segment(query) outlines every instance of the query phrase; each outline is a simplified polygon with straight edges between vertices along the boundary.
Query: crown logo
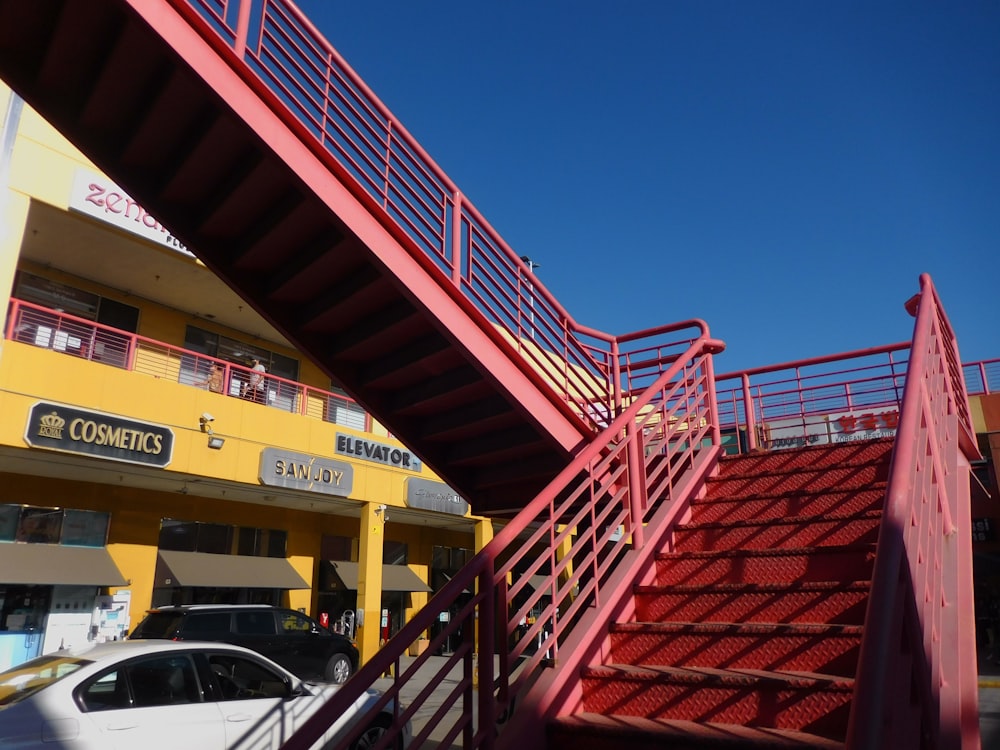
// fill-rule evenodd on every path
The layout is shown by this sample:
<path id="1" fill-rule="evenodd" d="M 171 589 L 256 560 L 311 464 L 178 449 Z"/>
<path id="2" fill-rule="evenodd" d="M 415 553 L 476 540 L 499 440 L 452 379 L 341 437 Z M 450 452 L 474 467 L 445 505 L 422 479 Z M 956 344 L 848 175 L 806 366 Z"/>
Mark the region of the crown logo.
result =
<path id="1" fill-rule="evenodd" d="M 44 415 L 39 418 L 38 436 L 45 437 L 56 439 L 61 439 L 63 427 L 67 421 L 54 411 L 49 414 Z"/>

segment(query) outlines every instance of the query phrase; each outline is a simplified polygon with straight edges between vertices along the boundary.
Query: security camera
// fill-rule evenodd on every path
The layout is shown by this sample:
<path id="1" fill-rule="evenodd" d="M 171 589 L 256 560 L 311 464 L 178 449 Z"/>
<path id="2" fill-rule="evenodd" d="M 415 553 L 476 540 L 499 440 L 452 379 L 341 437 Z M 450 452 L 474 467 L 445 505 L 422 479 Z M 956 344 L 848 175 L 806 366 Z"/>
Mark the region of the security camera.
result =
<path id="1" fill-rule="evenodd" d="M 210 422 L 214 421 L 214 416 L 207 412 L 202 414 L 200 419 L 202 423 Z"/>

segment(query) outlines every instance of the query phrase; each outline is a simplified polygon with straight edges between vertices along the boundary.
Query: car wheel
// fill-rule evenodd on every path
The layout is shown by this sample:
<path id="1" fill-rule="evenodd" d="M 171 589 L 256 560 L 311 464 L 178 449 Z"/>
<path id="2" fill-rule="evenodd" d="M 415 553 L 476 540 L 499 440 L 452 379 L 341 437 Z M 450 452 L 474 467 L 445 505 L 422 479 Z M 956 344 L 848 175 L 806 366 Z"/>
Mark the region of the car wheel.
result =
<path id="1" fill-rule="evenodd" d="M 333 655 L 327 664 L 325 672 L 325 676 L 328 681 L 335 684 L 343 684 L 350 676 L 352 672 L 352 667 L 350 659 L 347 655 L 338 653 Z"/>
<path id="2" fill-rule="evenodd" d="M 351 750 L 369 750 L 374 747 L 378 742 L 388 731 L 391 721 L 388 717 L 380 714 L 372 723 L 351 746 Z M 402 747 L 402 740 L 401 738 L 392 746 L 397 749 Z"/>

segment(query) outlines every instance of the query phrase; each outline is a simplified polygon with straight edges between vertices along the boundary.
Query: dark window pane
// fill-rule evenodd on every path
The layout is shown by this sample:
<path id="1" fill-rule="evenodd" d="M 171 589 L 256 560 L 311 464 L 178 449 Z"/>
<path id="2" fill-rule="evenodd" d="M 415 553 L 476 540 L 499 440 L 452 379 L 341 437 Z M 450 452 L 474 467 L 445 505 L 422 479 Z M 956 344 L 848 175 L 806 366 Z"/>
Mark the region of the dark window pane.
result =
<path id="1" fill-rule="evenodd" d="M 235 614 L 236 632 L 240 634 L 249 635 L 271 635 L 276 633 L 274 614 L 269 611 L 262 611 L 258 612 L 238 612 Z"/>
<path id="2" fill-rule="evenodd" d="M 202 613 L 200 614 L 190 614 L 185 618 L 182 630 L 184 638 L 190 640 L 205 636 L 216 636 L 230 633 L 230 613 Z M 214 641 L 215 638 L 208 638 Z"/>
<path id="3" fill-rule="evenodd" d="M 385 539 L 383 549 L 383 564 L 398 565 L 403 565 L 407 564 L 408 548 L 405 543 L 387 540 Z"/>
<path id="4" fill-rule="evenodd" d="M 237 554 L 245 556 L 257 556 L 260 551 L 260 532 L 257 528 L 240 527 L 238 530 L 238 545 Z"/>
<path id="5" fill-rule="evenodd" d="M 17 505 L 0 505 L 0 541 L 5 541 L 10 542 L 15 540 L 21 511 L 21 506 Z"/>
<path id="6" fill-rule="evenodd" d="M 127 668 L 135 697 L 135 706 L 140 707 L 185 704 L 199 701 L 198 686 L 193 665 L 187 656 L 166 656 L 153 658 L 132 664 Z"/>
<path id="7" fill-rule="evenodd" d="M 198 532 L 197 551 L 205 553 L 226 554 L 231 553 L 231 541 L 232 527 L 227 525 L 202 523 L 198 525 Z"/>
<path id="8" fill-rule="evenodd" d="M 98 512 L 67 509 L 64 513 L 62 536 L 62 544 L 66 545 L 90 547 L 103 547 L 106 543 L 109 525 L 110 514 L 106 512 Z"/>
<path id="9" fill-rule="evenodd" d="M 60 538 L 63 512 L 59 509 L 24 507 L 22 509 L 15 541 L 24 542 L 31 542 L 57 544 Z"/>
<path id="10" fill-rule="evenodd" d="M 271 529 L 267 534 L 268 544 L 267 553 L 267 557 L 271 557 L 282 558 L 286 557 L 286 552 L 287 532 L 280 530 Z"/>
<path id="11" fill-rule="evenodd" d="M 80 698 L 88 712 L 112 709 L 128 708 L 130 704 L 127 682 L 124 672 L 116 670 L 107 673 L 88 683 L 81 689 Z"/>
<path id="12" fill-rule="evenodd" d="M 170 519 L 164 519 L 161 524 L 159 539 L 159 548 L 167 550 L 196 552 L 197 542 L 197 523 L 181 521 Z"/>

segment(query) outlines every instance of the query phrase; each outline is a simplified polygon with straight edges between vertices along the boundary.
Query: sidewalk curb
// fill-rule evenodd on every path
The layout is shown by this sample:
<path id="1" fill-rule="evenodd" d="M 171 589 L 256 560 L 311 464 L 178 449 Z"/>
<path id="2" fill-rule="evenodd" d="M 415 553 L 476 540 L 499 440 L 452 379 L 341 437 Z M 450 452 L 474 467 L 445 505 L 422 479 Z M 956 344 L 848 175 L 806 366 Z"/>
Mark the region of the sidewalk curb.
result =
<path id="1" fill-rule="evenodd" d="M 1000 677 L 992 677 L 988 678 L 979 678 L 978 685 L 981 688 L 1000 688 Z"/>

